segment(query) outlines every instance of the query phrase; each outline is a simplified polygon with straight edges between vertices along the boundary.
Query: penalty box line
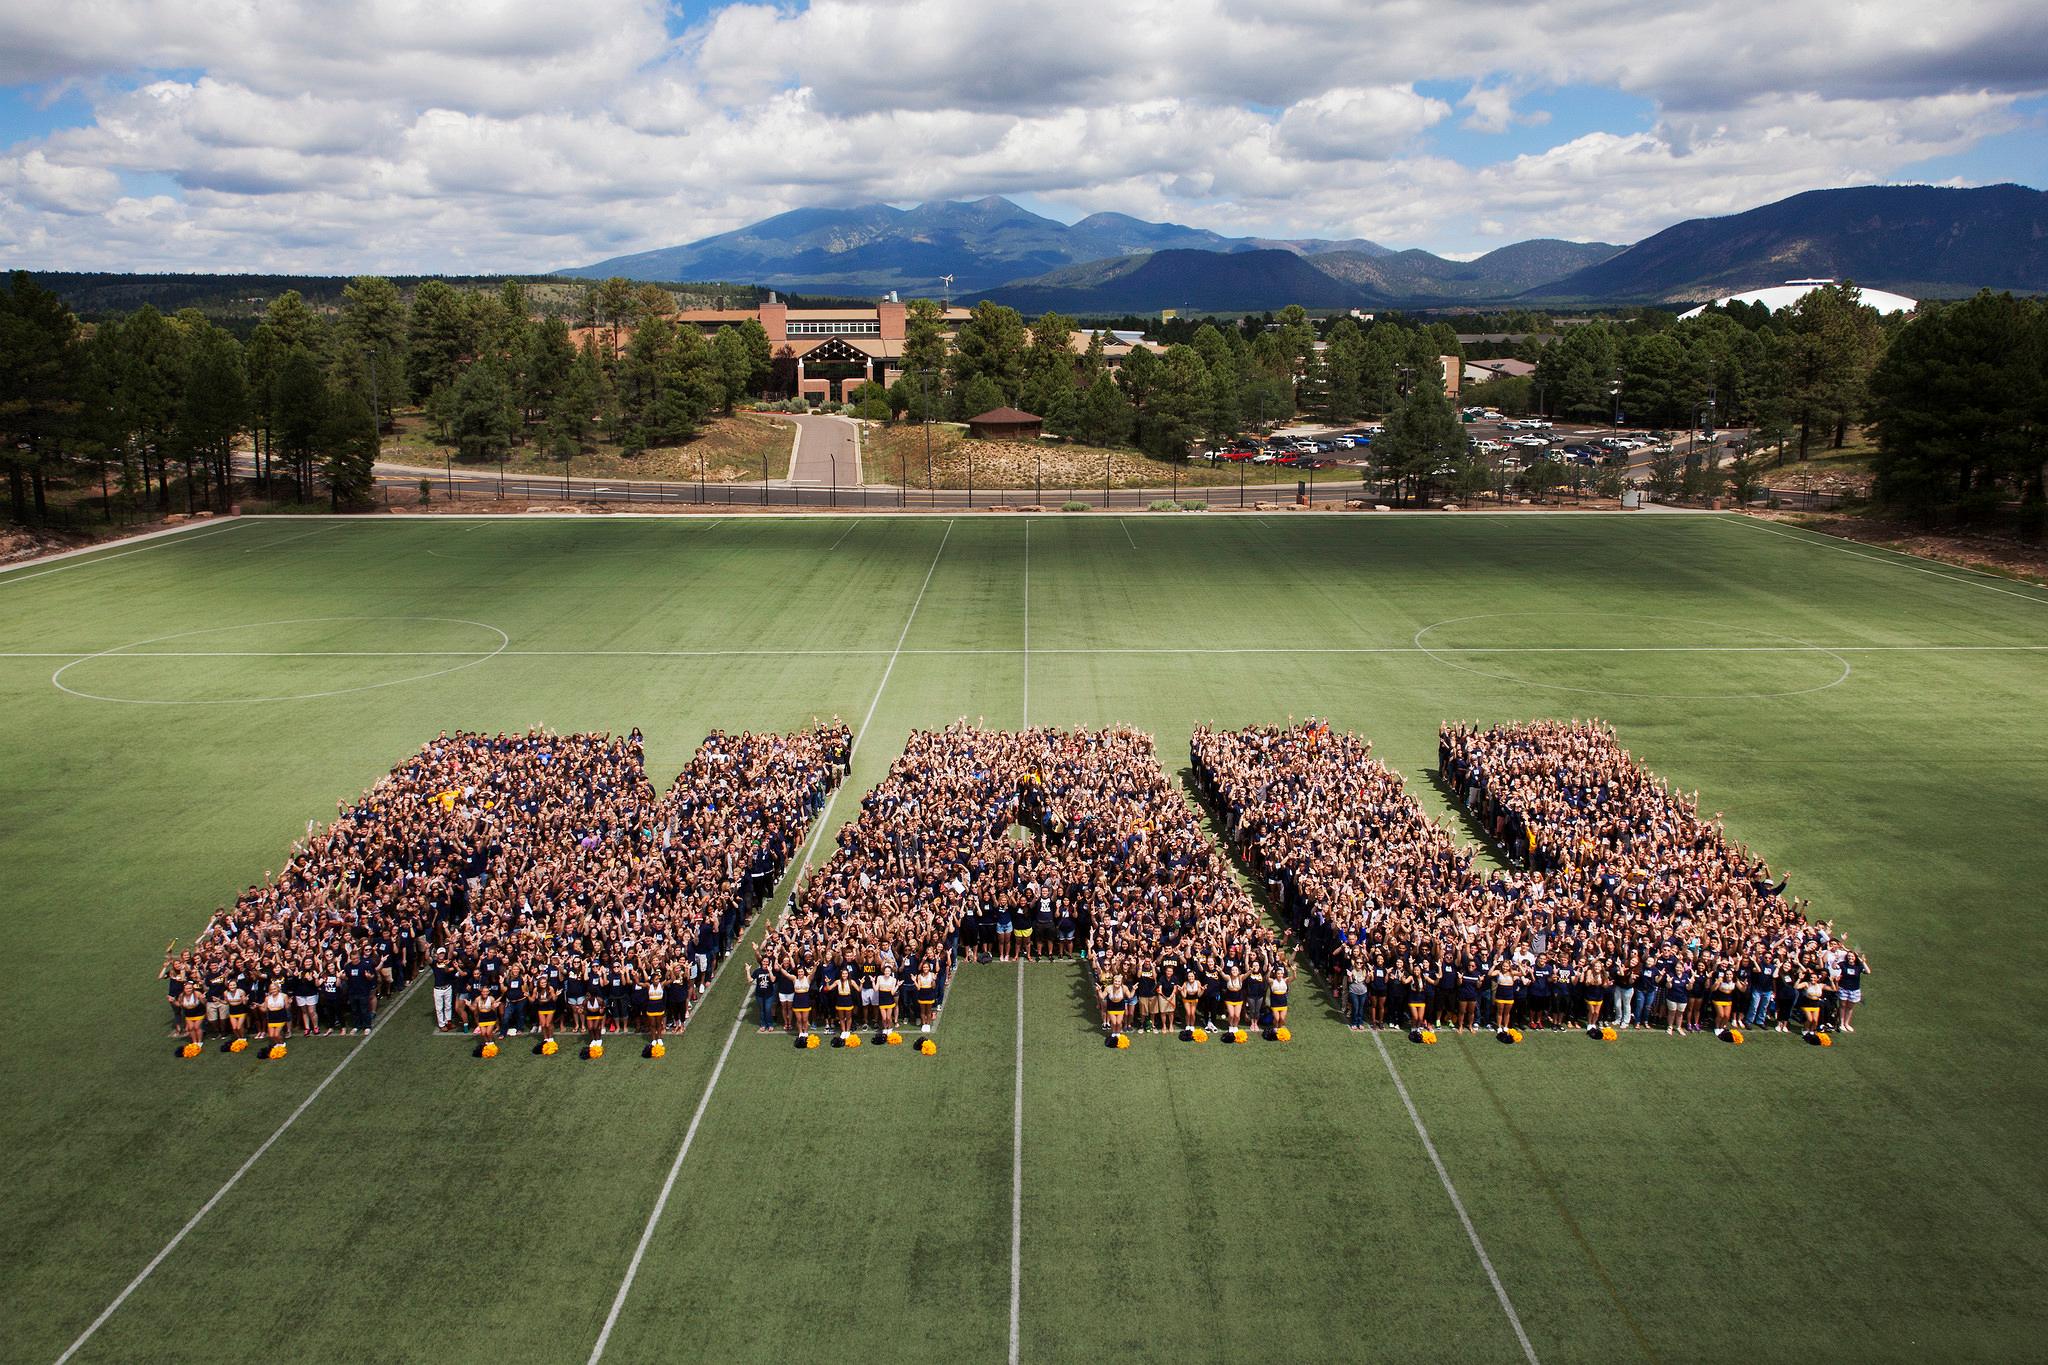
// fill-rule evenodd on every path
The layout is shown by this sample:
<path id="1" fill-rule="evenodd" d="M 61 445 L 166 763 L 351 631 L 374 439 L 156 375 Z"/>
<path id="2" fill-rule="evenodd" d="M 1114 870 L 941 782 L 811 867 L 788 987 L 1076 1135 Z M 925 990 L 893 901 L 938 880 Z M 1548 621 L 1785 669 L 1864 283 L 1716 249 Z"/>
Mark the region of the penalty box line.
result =
<path id="1" fill-rule="evenodd" d="M 745 1019 L 747 1002 L 743 993 L 738 1011 L 627 1267 L 588 1359 L 594 1365 L 602 1359 L 683 1165 L 692 1146 Z M 849 748 L 849 768 L 873 719 L 948 542 L 955 522 L 949 521 L 868 708 Z M 824 832 L 829 827 L 838 797 L 851 780 L 850 771 L 833 791 L 794 872 L 798 885 L 808 870 Z M 764 935 L 770 914 L 761 915 Z"/>
<path id="2" fill-rule="evenodd" d="M 297 1121 L 376 1035 L 386 1029 L 388 1022 L 415 992 L 424 975 L 418 976 L 341 1059 L 287 1117 L 196 1212 L 58 1358 L 57 1365 L 65 1365 L 111 1317 L 284 1134 Z"/>

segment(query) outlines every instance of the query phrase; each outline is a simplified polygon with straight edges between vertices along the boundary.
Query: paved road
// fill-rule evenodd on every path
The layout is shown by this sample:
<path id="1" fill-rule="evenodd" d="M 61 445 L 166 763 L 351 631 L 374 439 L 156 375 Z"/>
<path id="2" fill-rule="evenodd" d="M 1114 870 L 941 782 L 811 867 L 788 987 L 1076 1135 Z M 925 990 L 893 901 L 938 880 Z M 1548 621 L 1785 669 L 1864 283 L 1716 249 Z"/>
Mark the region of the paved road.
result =
<path id="1" fill-rule="evenodd" d="M 792 415 L 788 418 L 800 431 L 787 483 L 798 486 L 855 489 L 861 484 L 858 423 L 850 419 L 832 415 Z"/>

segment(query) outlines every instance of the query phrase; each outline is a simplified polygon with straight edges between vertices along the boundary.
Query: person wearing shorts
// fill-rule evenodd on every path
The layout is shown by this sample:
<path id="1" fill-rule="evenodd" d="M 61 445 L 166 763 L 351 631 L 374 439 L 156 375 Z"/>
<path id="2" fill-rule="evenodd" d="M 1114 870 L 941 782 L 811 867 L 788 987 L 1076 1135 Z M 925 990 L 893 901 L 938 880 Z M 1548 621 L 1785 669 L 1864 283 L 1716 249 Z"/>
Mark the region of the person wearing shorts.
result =
<path id="1" fill-rule="evenodd" d="M 1869 971 L 1867 963 L 1860 952 L 1850 952 L 1841 963 L 1838 999 L 1840 1026 L 1845 1033 L 1854 1033 L 1853 1016 L 1862 999 L 1862 981 Z"/>

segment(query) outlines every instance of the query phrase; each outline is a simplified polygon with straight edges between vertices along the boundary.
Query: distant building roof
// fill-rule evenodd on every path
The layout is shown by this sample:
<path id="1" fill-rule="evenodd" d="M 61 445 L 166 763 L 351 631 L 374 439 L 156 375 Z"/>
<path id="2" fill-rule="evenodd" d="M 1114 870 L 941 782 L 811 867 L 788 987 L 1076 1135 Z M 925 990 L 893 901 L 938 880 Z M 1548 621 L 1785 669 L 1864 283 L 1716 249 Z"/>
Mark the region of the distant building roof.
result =
<path id="1" fill-rule="evenodd" d="M 1040 423 L 1043 419 L 1038 416 L 1010 407 L 999 407 L 967 419 L 970 425 L 1014 425 Z"/>
<path id="2" fill-rule="evenodd" d="M 1829 279 L 1805 279 L 1791 281 L 1778 285 L 1716 298 L 1711 305 L 1701 305 L 1680 314 L 1681 320 L 1697 317 L 1709 306 L 1725 307 L 1732 302 L 1751 304 L 1760 303 L 1772 312 L 1791 305 L 1821 286 L 1837 282 Z M 1917 306 L 1918 300 L 1881 290 L 1859 287 L 1860 302 L 1875 309 L 1882 315 L 1913 311 Z"/>
<path id="3" fill-rule="evenodd" d="M 1527 377 L 1534 374 L 1537 367 L 1531 363 L 1514 359 L 1490 359 L 1465 362 L 1465 371 L 1468 376 L 1477 378 L 1475 371 L 1485 375 L 1503 377 Z"/>

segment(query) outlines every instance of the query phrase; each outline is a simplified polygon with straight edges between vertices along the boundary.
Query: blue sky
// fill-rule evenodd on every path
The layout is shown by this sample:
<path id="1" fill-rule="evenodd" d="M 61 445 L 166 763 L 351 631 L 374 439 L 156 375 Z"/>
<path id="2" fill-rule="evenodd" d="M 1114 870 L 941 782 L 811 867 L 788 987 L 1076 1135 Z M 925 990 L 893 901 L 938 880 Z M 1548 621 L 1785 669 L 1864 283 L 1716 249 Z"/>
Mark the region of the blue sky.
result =
<path id="1" fill-rule="evenodd" d="M 1615 7 L 1610 0 L 1523 0 L 1508 17 L 1486 0 L 1440 0 L 1422 27 L 1404 0 L 1036 0 L 1030 5 L 950 0 L 817 0 L 812 4 L 519 0 L 103 0 L 87 6 L 15 6 L 0 16 L 0 264 L 74 268 L 448 271 L 538 269 L 694 239 L 802 205 L 1003 195 L 1062 219 L 1108 209 L 1238 234 L 1353 236 L 1467 256 L 1532 235 L 1630 242 L 1686 217 L 1737 211 L 1807 189 L 1862 183 L 2048 181 L 2048 72 L 2031 7 L 2011 0 L 1952 0 L 1936 13 L 1902 0 L 1704 0 L 1668 7 Z"/>

